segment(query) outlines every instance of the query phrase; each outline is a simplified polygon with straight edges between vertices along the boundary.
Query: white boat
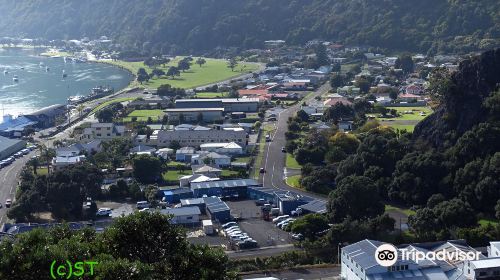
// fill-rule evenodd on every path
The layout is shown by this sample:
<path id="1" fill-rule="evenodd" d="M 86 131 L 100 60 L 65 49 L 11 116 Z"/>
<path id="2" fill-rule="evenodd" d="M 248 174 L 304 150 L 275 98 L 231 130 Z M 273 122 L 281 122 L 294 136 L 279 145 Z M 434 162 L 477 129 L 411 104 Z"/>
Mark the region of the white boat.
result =
<path id="1" fill-rule="evenodd" d="M 17 75 L 16 74 L 13 78 L 14 83 L 15 82 L 18 82 L 19 80 Z"/>
<path id="2" fill-rule="evenodd" d="M 73 104 L 71 103 L 76 103 L 84 99 L 85 97 L 86 96 L 82 96 L 78 95 L 79 96 L 71 96 L 67 99 L 68 103 Z"/>
<path id="3" fill-rule="evenodd" d="M 9 73 L 7 72 L 9 71 L 5 70 L 3 71 L 4 75 L 7 75 Z"/>
<path id="4" fill-rule="evenodd" d="M 48 71 L 49 73 L 50 69 L 47 65 L 45 69 L 47 73 Z"/>
<path id="5" fill-rule="evenodd" d="M 62 70 L 62 77 L 65 78 L 67 77 L 67 75 L 65 71 L 66 70 Z"/>

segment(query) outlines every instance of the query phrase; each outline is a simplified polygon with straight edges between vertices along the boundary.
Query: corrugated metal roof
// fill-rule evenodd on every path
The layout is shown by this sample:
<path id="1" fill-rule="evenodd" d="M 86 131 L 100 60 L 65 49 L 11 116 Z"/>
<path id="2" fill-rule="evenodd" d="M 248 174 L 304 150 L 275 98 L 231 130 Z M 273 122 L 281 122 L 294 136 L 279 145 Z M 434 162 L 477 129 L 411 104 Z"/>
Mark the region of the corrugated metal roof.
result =
<path id="1" fill-rule="evenodd" d="M 224 188 L 252 186 L 258 186 L 259 184 L 256 180 L 250 179 L 236 179 L 234 180 L 215 181 L 211 182 L 191 183 L 191 189 L 216 188 Z"/>

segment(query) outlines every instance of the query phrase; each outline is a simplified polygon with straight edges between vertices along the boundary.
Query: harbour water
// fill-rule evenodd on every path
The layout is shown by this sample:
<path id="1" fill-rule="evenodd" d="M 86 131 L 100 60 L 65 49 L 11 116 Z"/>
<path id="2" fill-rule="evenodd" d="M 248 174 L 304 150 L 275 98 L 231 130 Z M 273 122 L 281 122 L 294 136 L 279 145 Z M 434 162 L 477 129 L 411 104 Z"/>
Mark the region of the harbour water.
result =
<path id="1" fill-rule="evenodd" d="M 38 109 L 55 104 L 65 104 L 70 96 L 90 94 L 92 88 L 99 86 L 108 86 L 117 91 L 127 86 L 132 78 L 130 73 L 122 69 L 104 63 L 74 63 L 68 60 L 65 64 L 63 57 L 52 58 L 35 55 L 33 50 L 5 49 L 0 49 L 0 119 L 5 114 L 10 114 L 16 116 L 29 113 Z"/>

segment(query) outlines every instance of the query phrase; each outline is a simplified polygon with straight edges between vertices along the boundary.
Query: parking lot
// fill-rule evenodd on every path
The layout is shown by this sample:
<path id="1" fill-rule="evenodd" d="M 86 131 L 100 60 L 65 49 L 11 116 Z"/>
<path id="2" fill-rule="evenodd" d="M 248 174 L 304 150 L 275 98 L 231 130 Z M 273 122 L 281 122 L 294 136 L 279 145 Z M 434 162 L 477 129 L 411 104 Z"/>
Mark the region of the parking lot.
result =
<path id="1" fill-rule="evenodd" d="M 243 201 L 225 201 L 231 209 L 231 214 L 234 216 L 240 217 L 241 221 L 238 223 L 241 229 L 245 232 L 252 238 L 257 241 L 260 247 L 289 244 L 293 241 L 290 236 L 290 234 L 275 226 L 275 224 L 270 221 L 264 221 L 261 216 L 261 211 L 260 206 L 257 206 L 253 200 L 247 200 Z"/>

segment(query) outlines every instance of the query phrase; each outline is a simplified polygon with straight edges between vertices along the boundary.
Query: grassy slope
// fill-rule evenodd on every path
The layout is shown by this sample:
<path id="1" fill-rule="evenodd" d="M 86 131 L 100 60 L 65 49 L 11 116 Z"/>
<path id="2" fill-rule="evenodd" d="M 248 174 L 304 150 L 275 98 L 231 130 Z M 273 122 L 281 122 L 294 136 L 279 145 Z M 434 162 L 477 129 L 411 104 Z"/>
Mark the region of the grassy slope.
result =
<path id="1" fill-rule="evenodd" d="M 287 168 L 296 169 L 301 169 L 302 166 L 296 161 L 292 154 L 287 153 L 286 156 L 286 166 Z"/>
<path id="2" fill-rule="evenodd" d="M 286 183 L 290 186 L 296 188 L 300 188 L 300 184 L 299 181 L 301 177 L 301 175 L 295 175 L 286 178 Z"/>
<path id="3" fill-rule="evenodd" d="M 103 108 L 112 104 L 121 102 L 134 100 L 137 98 L 133 97 L 124 97 L 122 98 L 116 98 L 102 103 L 93 109 L 91 113 L 94 113 L 102 109 Z"/>
<path id="4" fill-rule="evenodd" d="M 218 82 L 232 78 L 258 69 L 257 64 L 245 63 L 240 62 L 233 72 L 227 65 L 227 61 L 219 59 L 212 59 L 206 58 L 206 64 L 201 67 L 194 63 L 191 65 L 191 69 L 185 72 L 181 72 L 180 77 L 175 77 L 175 79 L 167 78 L 168 77 L 155 78 L 143 84 L 143 86 L 151 88 L 156 88 L 163 84 L 169 84 L 174 87 L 185 88 L 192 88 Z M 124 68 L 135 74 L 140 67 L 145 68 L 148 73 L 151 73 L 152 68 L 145 66 L 143 62 L 107 61 L 110 63 Z M 177 66 L 178 61 L 183 57 L 177 57 L 164 67 L 163 66 L 157 67 L 166 72 L 170 66 Z"/>

